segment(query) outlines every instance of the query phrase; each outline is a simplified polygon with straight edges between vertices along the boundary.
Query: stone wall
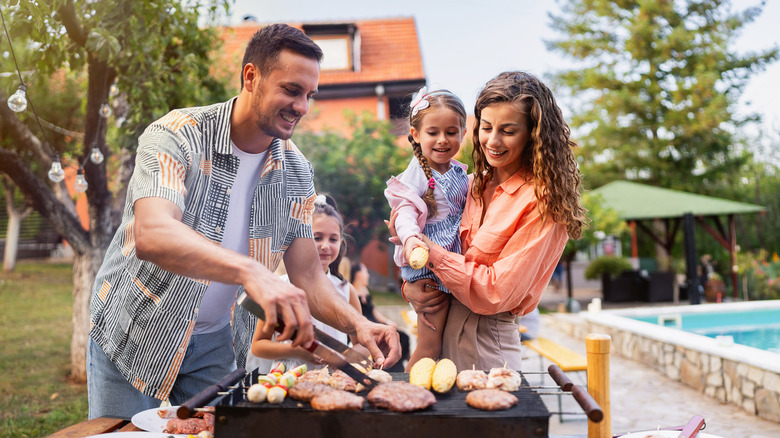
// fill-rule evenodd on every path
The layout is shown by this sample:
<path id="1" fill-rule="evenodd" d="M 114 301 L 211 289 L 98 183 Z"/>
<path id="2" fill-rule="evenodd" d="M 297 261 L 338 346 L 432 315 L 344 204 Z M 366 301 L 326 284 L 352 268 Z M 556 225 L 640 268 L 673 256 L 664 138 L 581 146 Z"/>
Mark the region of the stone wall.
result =
<path id="1" fill-rule="evenodd" d="M 554 314 L 556 328 L 583 341 L 589 333 L 601 333 L 610 335 L 612 339 L 612 353 L 634 360 L 654 369 L 673 380 L 679 381 L 701 392 L 722 402 L 738 406 L 747 412 L 768 420 L 780 423 L 780 375 L 774 372 L 692 349 L 665 343 L 636 334 L 582 319 L 572 315 Z"/>

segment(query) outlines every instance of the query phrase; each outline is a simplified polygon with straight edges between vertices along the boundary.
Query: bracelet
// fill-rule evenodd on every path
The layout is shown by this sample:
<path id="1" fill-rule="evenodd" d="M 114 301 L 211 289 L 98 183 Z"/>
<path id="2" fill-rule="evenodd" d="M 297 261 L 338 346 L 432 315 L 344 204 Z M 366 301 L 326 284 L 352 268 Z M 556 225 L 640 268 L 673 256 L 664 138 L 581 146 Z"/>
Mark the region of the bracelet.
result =
<path id="1" fill-rule="evenodd" d="M 405 279 L 402 284 L 401 289 L 402 298 L 408 303 L 410 303 L 408 299 L 405 297 L 404 290 L 405 285 L 406 287 L 407 282 Z"/>

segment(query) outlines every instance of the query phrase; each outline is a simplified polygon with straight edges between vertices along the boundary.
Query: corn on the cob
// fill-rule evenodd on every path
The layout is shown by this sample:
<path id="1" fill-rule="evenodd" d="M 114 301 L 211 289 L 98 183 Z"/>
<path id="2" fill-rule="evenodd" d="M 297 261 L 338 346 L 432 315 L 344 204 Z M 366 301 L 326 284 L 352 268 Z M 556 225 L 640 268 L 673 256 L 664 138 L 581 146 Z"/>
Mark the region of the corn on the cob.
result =
<path id="1" fill-rule="evenodd" d="M 432 383 L 431 383 L 433 390 L 439 393 L 444 393 L 450 390 L 455 382 L 457 375 L 457 369 L 454 363 L 449 359 L 445 358 L 438 361 L 432 375 Z"/>
<path id="2" fill-rule="evenodd" d="M 409 265 L 414 269 L 420 269 L 425 266 L 428 260 L 428 250 L 422 247 L 418 246 L 412 252 L 410 256 Z"/>
<path id="3" fill-rule="evenodd" d="M 410 371 L 410 383 L 424 388 L 430 390 L 432 377 L 436 363 L 433 359 L 425 357 L 421 359 L 414 364 Z"/>

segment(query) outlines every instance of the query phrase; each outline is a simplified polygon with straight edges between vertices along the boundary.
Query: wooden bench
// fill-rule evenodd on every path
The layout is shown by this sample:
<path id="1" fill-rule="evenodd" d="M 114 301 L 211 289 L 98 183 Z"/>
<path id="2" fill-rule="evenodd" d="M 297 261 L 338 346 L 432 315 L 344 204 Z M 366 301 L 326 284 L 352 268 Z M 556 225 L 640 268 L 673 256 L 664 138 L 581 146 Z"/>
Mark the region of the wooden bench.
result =
<path id="1" fill-rule="evenodd" d="M 540 364 L 542 357 L 546 358 L 560 367 L 563 372 L 578 372 L 587 370 L 587 358 L 553 341 L 543 337 L 539 337 L 535 339 L 524 341 L 522 344 L 540 355 Z"/>
<path id="2" fill-rule="evenodd" d="M 536 339 L 526 340 L 521 343 L 539 355 L 540 371 L 544 371 L 544 360 L 545 358 L 557 365 L 564 373 L 577 372 L 587 372 L 587 358 L 549 339 L 542 337 L 537 337 Z M 563 423 L 562 403 L 561 394 L 558 394 L 559 419 Z M 587 374 L 585 374 L 585 381 L 587 378 Z"/>

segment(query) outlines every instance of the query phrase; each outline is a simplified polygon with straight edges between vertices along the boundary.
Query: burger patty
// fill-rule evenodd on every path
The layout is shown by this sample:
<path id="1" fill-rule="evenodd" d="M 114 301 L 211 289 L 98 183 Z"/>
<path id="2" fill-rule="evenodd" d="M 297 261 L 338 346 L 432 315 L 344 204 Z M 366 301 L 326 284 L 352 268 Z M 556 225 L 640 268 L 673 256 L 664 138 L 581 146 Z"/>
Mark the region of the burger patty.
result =
<path id="1" fill-rule="evenodd" d="M 507 409 L 518 403 L 517 397 L 508 392 L 497 389 L 481 389 L 470 392 L 466 397 L 466 403 L 473 408 L 490 411 Z"/>
<path id="2" fill-rule="evenodd" d="M 311 399 L 311 405 L 313 409 L 320 411 L 357 411 L 362 410 L 365 403 L 364 398 L 355 394 L 341 390 L 330 389 L 330 391 L 319 394 L 315 396 Z"/>
<path id="3" fill-rule="evenodd" d="M 335 391 L 335 389 L 326 384 L 313 381 L 299 381 L 290 388 L 288 395 L 292 398 L 300 401 L 309 402 L 316 396 L 328 392 Z"/>
<path id="4" fill-rule="evenodd" d="M 370 404 L 376 407 L 385 408 L 391 411 L 400 412 L 407 412 L 424 409 L 436 403 L 436 399 L 433 393 L 428 390 L 410 383 L 401 381 L 394 381 L 380 384 L 370 391 L 367 397 Z"/>

